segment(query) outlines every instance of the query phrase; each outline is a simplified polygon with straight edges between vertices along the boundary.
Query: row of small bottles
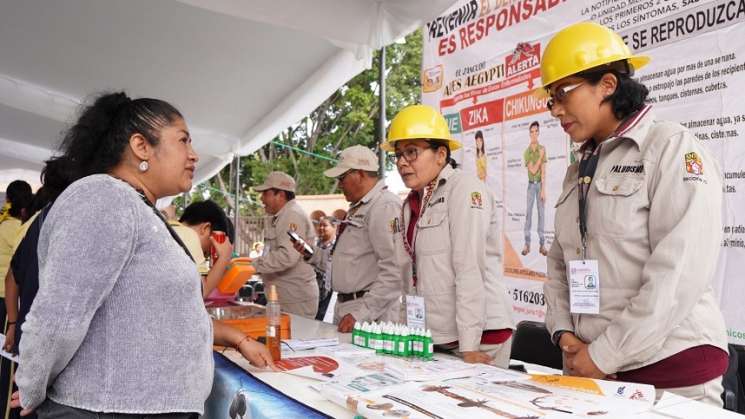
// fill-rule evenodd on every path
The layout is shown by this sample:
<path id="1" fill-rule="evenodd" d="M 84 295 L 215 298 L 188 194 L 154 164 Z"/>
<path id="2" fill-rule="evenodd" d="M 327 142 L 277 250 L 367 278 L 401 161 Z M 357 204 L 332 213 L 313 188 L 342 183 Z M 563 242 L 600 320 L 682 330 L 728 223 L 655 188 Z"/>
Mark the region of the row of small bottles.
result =
<path id="1" fill-rule="evenodd" d="M 431 331 L 422 329 L 410 329 L 405 325 L 388 322 L 379 323 L 375 322 L 371 323 L 365 322 L 361 324 L 356 321 L 352 334 L 352 343 L 358 346 L 376 350 L 377 354 L 388 354 L 406 357 L 415 357 L 425 359 L 433 359 L 433 343 Z"/>

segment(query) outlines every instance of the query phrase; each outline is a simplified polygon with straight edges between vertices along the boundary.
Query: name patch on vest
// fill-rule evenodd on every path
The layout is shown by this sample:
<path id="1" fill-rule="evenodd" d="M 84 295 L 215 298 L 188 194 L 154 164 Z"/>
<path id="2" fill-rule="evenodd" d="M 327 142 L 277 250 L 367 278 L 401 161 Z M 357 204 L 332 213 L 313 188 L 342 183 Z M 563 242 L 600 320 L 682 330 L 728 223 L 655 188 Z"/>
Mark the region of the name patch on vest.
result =
<path id="1" fill-rule="evenodd" d="M 644 173 L 644 165 L 613 165 L 610 171 L 612 173 L 617 173 L 622 174 L 631 173 L 635 174 Z"/>

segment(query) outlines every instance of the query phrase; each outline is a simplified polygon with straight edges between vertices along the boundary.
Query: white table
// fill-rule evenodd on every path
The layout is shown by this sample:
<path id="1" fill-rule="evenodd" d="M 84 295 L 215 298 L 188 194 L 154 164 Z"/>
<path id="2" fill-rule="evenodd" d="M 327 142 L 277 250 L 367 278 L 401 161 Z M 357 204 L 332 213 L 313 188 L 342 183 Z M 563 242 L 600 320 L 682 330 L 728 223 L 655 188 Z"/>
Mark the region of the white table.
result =
<path id="1" fill-rule="evenodd" d="M 324 399 L 320 394 L 308 387 L 317 381 L 311 379 L 280 373 L 260 371 L 250 366 L 247 361 L 239 356 L 236 352 L 229 351 L 224 354 L 233 361 L 251 373 L 260 380 L 281 392 L 317 410 L 336 418 L 343 419 L 356 417 L 354 413 Z M 738 419 L 744 419 L 744 416 L 722 409 L 718 409 L 697 401 L 689 399 L 666 392 L 656 404 L 654 410 L 633 417 L 643 419 L 680 419 L 684 418 L 709 419 L 727 418 Z M 323 338 L 338 337 L 341 342 L 351 343 L 351 334 L 341 334 L 336 331 L 336 327 L 330 324 L 304 318 L 299 316 L 291 315 L 291 332 L 293 338 Z M 532 372 L 529 363 L 526 368 Z M 542 369 L 536 367 L 537 373 Z"/>

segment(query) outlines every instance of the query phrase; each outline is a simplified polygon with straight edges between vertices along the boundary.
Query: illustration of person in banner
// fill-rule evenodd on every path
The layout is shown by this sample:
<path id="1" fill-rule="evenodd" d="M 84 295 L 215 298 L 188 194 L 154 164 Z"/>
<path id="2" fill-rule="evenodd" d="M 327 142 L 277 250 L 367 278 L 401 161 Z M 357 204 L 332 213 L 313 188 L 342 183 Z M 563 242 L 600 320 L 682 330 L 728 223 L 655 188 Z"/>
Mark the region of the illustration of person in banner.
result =
<path id="1" fill-rule="evenodd" d="M 487 165 L 485 149 L 485 144 L 483 134 L 481 130 L 479 130 L 475 133 L 476 155 L 476 162 L 477 176 L 482 182 L 486 182 L 487 172 Z"/>
<path id="2" fill-rule="evenodd" d="M 521 253 L 524 256 L 530 252 L 532 220 L 534 202 L 536 207 L 538 216 L 538 222 L 537 231 L 539 238 L 539 253 L 544 256 L 548 253 L 545 247 L 544 219 L 545 207 L 545 192 L 546 166 L 547 160 L 545 147 L 538 143 L 538 138 L 540 126 L 539 121 L 533 121 L 529 127 L 529 132 L 530 142 L 523 155 L 523 159 L 528 173 L 527 199 L 526 216 L 524 228 L 524 234 L 525 242 L 524 247 Z"/>
<path id="3" fill-rule="evenodd" d="M 549 96 L 547 107 L 573 141 L 582 143 L 579 162 L 568 167 L 562 192 L 556 205 L 555 237 L 548 256 L 548 280 L 544 286 L 547 305 L 546 323 L 554 341 L 563 350 L 565 371 L 571 375 L 620 380 L 655 385 L 658 399 L 664 390 L 721 407 L 722 377 L 728 366 L 727 340 L 724 321 L 712 285 L 722 240 L 722 177 L 716 160 L 688 129 L 677 123 L 658 120 L 646 101 L 649 90 L 631 76 L 650 61 L 649 57 L 633 55 L 620 36 L 604 26 L 584 21 L 560 30 L 547 45 L 541 62 L 542 85 Z M 586 287 L 583 279 L 592 274 L 593 288 Z"/>

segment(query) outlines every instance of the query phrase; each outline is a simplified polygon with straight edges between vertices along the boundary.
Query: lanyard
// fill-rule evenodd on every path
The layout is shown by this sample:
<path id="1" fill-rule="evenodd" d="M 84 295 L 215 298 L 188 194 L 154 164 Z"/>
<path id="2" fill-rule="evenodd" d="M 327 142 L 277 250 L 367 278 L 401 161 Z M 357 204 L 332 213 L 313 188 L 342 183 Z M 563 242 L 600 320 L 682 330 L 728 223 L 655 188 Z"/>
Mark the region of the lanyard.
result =
<path id="1" fill-rule="evenodd" d="M 579 164 L 578 184 L 579 216 L 579 228 L 581 237 L 582 249 L 582 258 L 586 260 L 587 238 L 587 203 L 590 187 L 598 165 L 600 151 L 601 147 L 593 142 L 593 146 L 588 148 L 583 155 L 583 157 Z"/>
<path id="2" fill-rule="evenodd" d="M 409 255 L 412 261 L 412 278 L 414 287 L 416 287 L 417 279 L 416 259 L 415 248 L 416 239 L 418 234 L 418 229 L 415 224 L 411 243 L 409 243 L 407 237 L 408 225 L 402 227 L 401 232 L 403 240 L 404 248 Z M 434 178 L 425 188 L 424 199 L 421 201 L 419 213 L 417 219 L 417 223 L 422 218 L 436 186 L 437 178 Z M 401 216 L 402 224 L 405 219 L 404 216 L 405 215 L 404 210 L 405 205 L 402 205 L 401 210 Z"/>
<path id="3" fill-rule="evenodd" d="M 193 263 L 194 259 L 189 250 L 175 231 L 168 223 L 160 212 L 147 198 L 143 190 L 135 187 L 122 179 L 114 176 L 112 177 L 123 182 L 133 188 L 147 206 L 151 208 L 157 217 L 164 223 L 167 230 L 171 236 L 182 249 Z"/>

